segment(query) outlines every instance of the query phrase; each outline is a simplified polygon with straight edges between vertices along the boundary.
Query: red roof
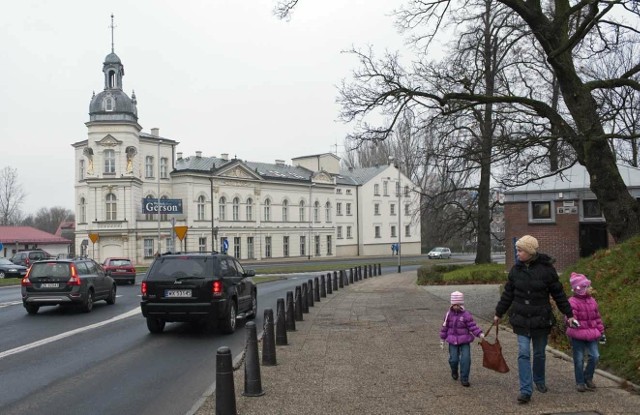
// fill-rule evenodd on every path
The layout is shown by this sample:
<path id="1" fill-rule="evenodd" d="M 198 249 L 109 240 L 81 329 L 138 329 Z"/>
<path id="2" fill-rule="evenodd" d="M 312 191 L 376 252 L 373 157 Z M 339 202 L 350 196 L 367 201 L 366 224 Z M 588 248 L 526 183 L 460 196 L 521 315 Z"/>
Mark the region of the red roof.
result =
<path id="1" fill-rule="evenodd" d="M 55 236 L 59 236 L 60 237 L 62 236 L 62 232 L 66 230 L 67 231 L 74 232 L 75 230 L 75 222 L 71 221 L 69 221 L 63 222 L 65 221 L 61 222 L 57 230 L 56 231 Z"/>
<path id="2" fill-rule="evenodd" d="M 65 238 L 60 237 L 32 227 L 26 226 L 0 226 L 0 240 L 3 244 L 24 243 L 57 244 L 69 244 L 72 242 Z"/>

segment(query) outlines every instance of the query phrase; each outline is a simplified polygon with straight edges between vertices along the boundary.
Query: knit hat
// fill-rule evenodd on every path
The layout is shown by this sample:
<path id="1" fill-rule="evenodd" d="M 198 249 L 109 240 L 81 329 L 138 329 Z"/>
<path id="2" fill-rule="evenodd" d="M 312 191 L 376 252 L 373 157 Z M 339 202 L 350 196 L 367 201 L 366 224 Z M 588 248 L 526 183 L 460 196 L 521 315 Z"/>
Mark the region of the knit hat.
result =
<path id="1" fill-rule="evenodd" d="M 579 295 L 586 295 L 587 289 L 591 284 L 591 282 L 585 275 L 572 272 L 570 278 L 570 284 L 573 292 Z"/>
<path id="2" fill-rule="evenodd" d="M 451 293 L 451 295 L 450 299 L 451 305 L 463 305 L 464 303 L 464 296 L 463 292 L 455 291 Z"/>
<path id="3" fill-rule="evenodd" d="M 525 235 L 519 239 L 516 243 L 516 247 L 520 248 L 522 250 L 532 255 L 536 254 L 539 246 L 536 238 L 529 235 Z"/>

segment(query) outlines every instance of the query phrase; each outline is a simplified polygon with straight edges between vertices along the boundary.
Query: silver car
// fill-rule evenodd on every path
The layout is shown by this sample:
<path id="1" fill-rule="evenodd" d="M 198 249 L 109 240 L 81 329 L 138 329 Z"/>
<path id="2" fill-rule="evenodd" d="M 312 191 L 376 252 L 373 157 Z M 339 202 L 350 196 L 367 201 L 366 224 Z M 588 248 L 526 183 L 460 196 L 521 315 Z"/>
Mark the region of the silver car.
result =
<path id="1" fill-rule="evenodd" d="M 36 314 L 41 306 L 70 305 L 79 305 L 84 312 L 91 312 L 95 301 L 104 300 L 109 304 L 115 304 L 116 298 L 116 284 L 112 277 L 106 274 L 103 268 L 97 263 L 90 259 L 69 259 L 67 260 L 49 260 L 34 262 L 29 269 L 21 284 L 21 288 L 23 305 L 29 314 Z"/>
<path id="2" fill-rule="evenodd" d="M 434 248 L 427 254 L 429 259 L 445 259 L 451 258 L 451 251 L 449 248 L 445 247 L 437 247 L 435 248 Z"/>

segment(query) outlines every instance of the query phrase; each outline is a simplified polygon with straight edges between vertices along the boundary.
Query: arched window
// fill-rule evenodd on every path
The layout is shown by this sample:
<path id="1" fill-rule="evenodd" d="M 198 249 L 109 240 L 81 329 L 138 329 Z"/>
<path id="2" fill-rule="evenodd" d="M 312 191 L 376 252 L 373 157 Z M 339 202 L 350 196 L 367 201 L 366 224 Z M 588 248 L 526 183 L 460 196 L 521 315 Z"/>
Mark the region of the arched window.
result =
<path id="1" fill-rule="evenodd" d="M 302 199 L 299 203 L 299 221 L 301 222 L 305 222 L 305 203 Z"/>
<path id="2" fill-rule="evenodd" d="M 154 215 L 150 213 L 146 213 L 145 216 L 145 220 L 150 221 L 154 220 Z M 155 197 L 153 195 L 149 194 L 146 197 L 146 199 L 155 199 Z"/>
<path id="3" fill-rule="evenodd" d="M 205 220 L 205 209 L 206 201 L 205 197 L 201 195 L 201 196 L 198 197 L 197 202 L 197 220 Z"/>
<path id="4" fill-rule="evenodd" d="M 239 206 L 240 202 L 238 197 L 236 197 L 233 199 L 232 210 L 232 220 L 235 221 L 239 221 Z"/>
<path id="5" fill-rule="evenodd" d="M 315 223 L 319 222 L 319 210 L 320 204 L 317 200 L 314 204 L 314 221 Z"/>
<path id="6" fill-rule="evenodd" d="M 271 205 L 270 199 L 266 199 L 264 203 L 264 220 L 265 222 L 269 222 L 270 221 Z"/>
<path id="7" fill-rule="evenodd" d="M 83 196 L 81 199 L 80 197 L 80 223 L 86 223 L 86 200 Z"/>
<path id="8" fill-rule="evenodd" d="M 331 206 L 330 202 L 326 202 L 325 207 L 325 221 L 327 222 L 331 222 Z"/>
<path id="9" fill-rule="evenodd" d="M 253 200 L 250 198 L 248 198 L 246 202 L 246 210 L 245 208 L 246 214 L 246 220 L 249 221 L 253 221 Z"/>
<path id="10" fill-rule="evenodd" d="M 104 151 L 104 165 L 105 169 L 104 172 L 107 173 L 115 173 L 115 151 L 110 149 Z"/>
<path id="11" fill-rule="evenodd" d="M 219 200 L 219 220 L 222 221 L 226 220 L 226 199 L 223 195 Z"/>
<path id="12" fill-rule="evenodd" d="M 106 220 L 109 221 L 115 221 L 117 218 L 117 201 L 116 197 L 113 193 L 109 193 L 106 197 L 106 210 L 105 208 L 106 216 Z"/>
<path id="13" fill-rule="evenodd" d="M 283 222 L 287 222 L 288 220 L 288 200 L 285 199 L 282 204 L 282 220 Z"/>

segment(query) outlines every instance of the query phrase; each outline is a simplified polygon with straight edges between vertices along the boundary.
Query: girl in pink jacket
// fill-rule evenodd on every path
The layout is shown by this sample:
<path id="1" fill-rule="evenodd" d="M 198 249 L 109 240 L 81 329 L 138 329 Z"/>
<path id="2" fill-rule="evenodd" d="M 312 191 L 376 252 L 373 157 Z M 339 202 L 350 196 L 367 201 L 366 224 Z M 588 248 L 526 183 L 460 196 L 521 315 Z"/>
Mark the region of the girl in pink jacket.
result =
<path id="1" fill-rule="evenodd" d="M 596 300 L 592 296 L 591 281 L 584 275 L 573 272 L 570 277 L 570 283 L 574 295 L 569 300 L 577 324 L 569 325 L 566 332 L 571 341 L 572 346 L 576 386 L 578 392 L 595 391 L 596 386 L 593 381 L 594 372 L 599 360 L 599 349 L 598 342 L 605 342 L 604 328 Z M 589 353 L 585 366 L 585 349 Z"/>

